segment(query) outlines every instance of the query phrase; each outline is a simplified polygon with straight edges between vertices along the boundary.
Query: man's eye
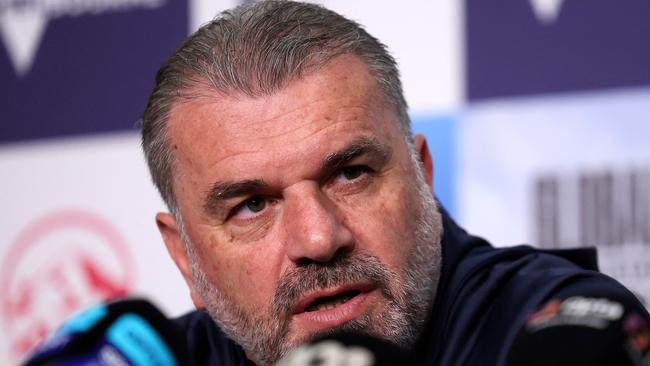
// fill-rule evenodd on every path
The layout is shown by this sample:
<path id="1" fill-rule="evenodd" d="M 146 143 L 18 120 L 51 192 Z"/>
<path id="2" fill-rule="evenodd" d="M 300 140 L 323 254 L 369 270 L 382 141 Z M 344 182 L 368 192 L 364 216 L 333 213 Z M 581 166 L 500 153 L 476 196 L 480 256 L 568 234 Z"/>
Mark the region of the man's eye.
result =
<path id="1" fill-rule="evenodd" d="M 265 209 L 268 203 L 264 197 L 259 196 L 255 196 L 248 199 L 243 202 L 234 208 L 232 216 L 236 215 L 246 217 L 250 217 L 255 216 L 259 213 Z"/>
<path id="2" fill-rule="evenodd" d="M 365 171 L 362 166 L 351 166 L 343 168 L 342 172 L 341 172 L 344 177 L 349 180 L 353 180 L 356 179 L 362 175 Z"/>
<path id="3" fill-rule="evenodd" d="M 261 211 L 265 208 L 266 204 L 266 200 L 260 197 L 253 197 L 253 198 L 246 200 L 244 203 L 247 209 L 251 211 L 256 213 Z"/>
<path id="4" fill-rule="evenodd" d="M 370 170 L 368 167 L 360 165 L 356 165 L 354 166 L 350 166 L 342 168 L 337 174 L 335 178 L 340 183 L 347 184 L 362 179 L 366 174 L 370 172 Z"/>

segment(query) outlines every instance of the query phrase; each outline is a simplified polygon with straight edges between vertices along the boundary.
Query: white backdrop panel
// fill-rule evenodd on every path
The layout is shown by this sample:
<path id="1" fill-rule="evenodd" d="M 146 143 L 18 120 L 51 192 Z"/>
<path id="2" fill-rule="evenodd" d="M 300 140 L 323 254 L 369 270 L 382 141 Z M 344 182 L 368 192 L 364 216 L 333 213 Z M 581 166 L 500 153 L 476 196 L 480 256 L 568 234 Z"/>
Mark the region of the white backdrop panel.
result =
<path id="1" fill-rule="evenodd" d="M 650 236 L 647 230 L 650 224 L 650 181 L 647 176 L 650 171 L 650 118 L 650 88 L 637 88 L 556 96 L 499 100 L 477 104 L 469 108 L 462 117 L 458 132 L 457 196 L 459 220 L 469 231 L 484 236 L 498 246 L 538 242 L 540 229 L 537 188 L 542 177 L 551 177 L 558 190 L 555 215 L 558 244 L 598 246 L 600 252 L 599 259 L 602 269 L 650 300 Z M 630 196 L 629 189 L 633 186 L 637 194 Z M 630 184 L 631 178 L 637 180 L 634 186 Z"/>
<path id="2" fill-rule="evenodd" d="M 124 133 L 81 138 L 60 139 L 47 142 L 7 145 L 0 148 L 0 175 L 3 179 L 0 197 L 5 213 L 0 231 L 3 242 L 0 246 L 0 258 L 3 262 L 3 290 L 23 292 L 32 287 L 31 302 L 10 312 L 11 307 L 3 299 L 2 334 L 0 338 L 0 364 L 12 364 L 16 361 L 9 357 L 9 347 L 16 349 L 17 342 L 29 338 L 24 329 L 30 323 L 19 324 L 15 318 L 16 311 L 28 318 L 40 313 L 49 314 L 48 325 L 59 324 L 72 309 L 98 300 L 106 284 L 101 279 L 117 282 L 127 290 L 153 299 L 168 313 L 174 315 L 190 309 L 191 305 L 187 289 L 166 251 L 155 225 L 154 213 L 165 208 L 150 181 L 139 145 L 139 136 L 135 133 Z M 88 255 L 90 268 L 77 256 L 79 247 Z M 85 269 L 100 277 L 79 276 Z M 78 283 L 80 278 L 92 278 L 92 283 Z M 55 293 L 48 297 L 44 295 L 47 291 Z M 119 273 L 127 273 L 126 279 Z"/>

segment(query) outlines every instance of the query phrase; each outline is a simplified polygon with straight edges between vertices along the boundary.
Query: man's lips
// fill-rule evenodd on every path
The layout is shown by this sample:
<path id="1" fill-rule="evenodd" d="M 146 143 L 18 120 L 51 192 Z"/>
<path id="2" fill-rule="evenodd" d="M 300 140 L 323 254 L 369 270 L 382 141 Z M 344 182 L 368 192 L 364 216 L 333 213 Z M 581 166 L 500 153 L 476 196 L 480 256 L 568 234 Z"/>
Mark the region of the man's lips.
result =
<path id="1" fill-rule="evenodd" d="M 327 308 L 340 306 L 354 299 L 364 295 L 376 288 L 370 284 L 347 284 L 332 288 L 320 290 L 310 293 L 302 297 L 293 310 L 294 315 L 306 313 L 331 310 Z"/>

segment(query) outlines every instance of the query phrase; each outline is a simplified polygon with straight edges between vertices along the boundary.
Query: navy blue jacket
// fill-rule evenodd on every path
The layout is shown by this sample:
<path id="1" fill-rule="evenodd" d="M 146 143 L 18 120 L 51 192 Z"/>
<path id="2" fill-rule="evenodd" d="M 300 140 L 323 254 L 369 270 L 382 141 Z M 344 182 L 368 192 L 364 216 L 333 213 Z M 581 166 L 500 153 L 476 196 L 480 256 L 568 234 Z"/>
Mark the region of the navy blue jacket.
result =
<path id="1" fill-rule="evenodd" d="M 417 365 L 504 365 L 511 346 L 520 333 L 528 316 L 538 310 L 550 299 L 565 299 L 572 296 L 606 297 L 624 303 L 627 309 L 634 309 L 650 322 L 647 311 L 630 292 L 614 280 L 598 272 L 595 249 L 545 251 L 526 246 L 495 248 L 483 239 L 469 235 L 443 211 L 443 270 L 432 315 L 425 331 L 416 348 Z M 223 334 L 205 312 L 194 311 L 176 320 L 186 330 L 191 354 L 195 365 L 253 365 L 245 357 L 243 350 Z"/>

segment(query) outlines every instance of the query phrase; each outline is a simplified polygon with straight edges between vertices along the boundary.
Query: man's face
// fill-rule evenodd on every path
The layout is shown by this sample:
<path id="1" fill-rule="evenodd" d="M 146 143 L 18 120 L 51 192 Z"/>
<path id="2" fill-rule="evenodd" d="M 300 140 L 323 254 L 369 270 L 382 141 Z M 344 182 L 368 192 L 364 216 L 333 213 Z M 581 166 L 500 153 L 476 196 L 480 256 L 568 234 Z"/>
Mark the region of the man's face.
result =
<path id="1" fill-rule="evenodd" d="M 226 97 L 206 92 L 200 97 L 176 105 L 171 111 L 168 134 L 175 154 L 174 185 L 182 222 L 177 225 L 169 215 L 158 214 L 158 223 L 168 248 L 189 284 L 195 304 L 208 310 L 217 323 L 259 363 L 271 363 L 292 347 L 314 336 L 336 329 L 362 331 L 408 346 L 413 344 L 431 307 L 439 274 L 441 223 L 428 187 L 417 173 L 393 108 L 386 104 L 377 84 L 363 63 L 355 56 L 343 55 L 329 62 L 326 66 L 268 97 Z"/>

